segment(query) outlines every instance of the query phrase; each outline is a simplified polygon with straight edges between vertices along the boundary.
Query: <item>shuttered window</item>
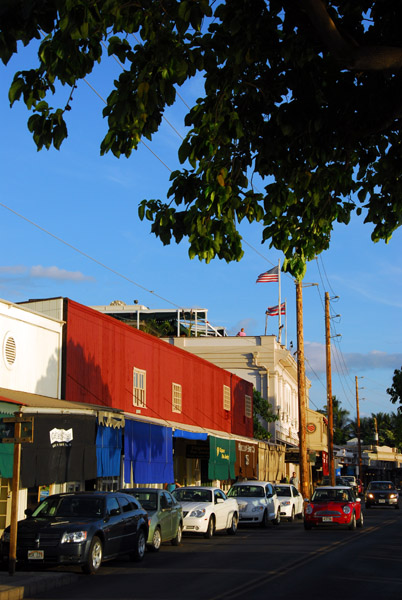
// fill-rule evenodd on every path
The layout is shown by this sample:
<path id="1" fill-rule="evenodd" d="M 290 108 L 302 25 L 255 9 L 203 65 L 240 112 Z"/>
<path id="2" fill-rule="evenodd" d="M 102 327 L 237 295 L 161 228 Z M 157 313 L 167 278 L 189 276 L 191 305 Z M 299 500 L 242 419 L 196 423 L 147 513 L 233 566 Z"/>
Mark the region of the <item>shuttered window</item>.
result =
<path id="1" fill-rule="evenodd" d="M 224 410 L 229 411 L 231 410 L 231 392 L 230 387 L 229 387 L 225 385 L 223 387 L 223 406 Z"/>
<path id="2" fill-rule="evenodd" d="M 146 408 L 146 371 L 140 370 L 134 367 L 133 372 L 133 405 L 140 408 Z"/>
<path id="3" fill-rule="evenodd" d="M 182 387 L 181 385 L 176 383 L 172 383 L 172 411 L 176 413 L 181 413 L 182 411 Z"/>

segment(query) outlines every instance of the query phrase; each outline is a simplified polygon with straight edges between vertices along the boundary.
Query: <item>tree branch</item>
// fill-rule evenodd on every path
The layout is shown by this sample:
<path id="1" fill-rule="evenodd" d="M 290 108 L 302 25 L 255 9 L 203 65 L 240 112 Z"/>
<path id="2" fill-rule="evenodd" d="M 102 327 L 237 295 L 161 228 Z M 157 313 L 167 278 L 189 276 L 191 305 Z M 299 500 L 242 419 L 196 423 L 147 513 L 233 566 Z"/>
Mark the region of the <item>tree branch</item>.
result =
<path id="1" fill-rule="evenodd" d="M 325 3 L 321 0 L 301 0 L 301 4 L 318 34 L 323 42 L 331 53 L 349 70 L 366 71 L 374 70 L 379 71 L 399 71 L 402 67 L 402 48 L 397 47 L 379 46 L 368 46 L 370 47 L 359 46 L 354 40 L 346 39 L 339 31 L 335 23 L 328 13 Z"/>

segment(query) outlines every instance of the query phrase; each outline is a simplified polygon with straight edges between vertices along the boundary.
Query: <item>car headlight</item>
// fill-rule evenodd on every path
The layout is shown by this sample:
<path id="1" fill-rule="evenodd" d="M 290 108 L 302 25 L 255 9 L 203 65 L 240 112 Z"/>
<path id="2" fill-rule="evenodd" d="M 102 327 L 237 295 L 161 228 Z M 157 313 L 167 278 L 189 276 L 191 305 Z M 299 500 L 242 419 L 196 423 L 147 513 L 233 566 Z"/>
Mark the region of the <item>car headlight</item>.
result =
<path id="1" fill-rule="evenodd" d="M 390 500 L 391 499 L 397 498 L 399 496 L 396 494 L 390 494 L 389 498 L 390 496 Z"/>
<path id="2" fill-rule="evenodd" d="M 350 506 L 346 505 L 344 507 L 343 505 L 343 510 L 344 514 L 348 515 L 349 514 L 351 513 L 351 509 Z"/>
<path id="3" fill-rule="evenodd" d="M 206 509 L 204 508 L 202 509 L 196 509 L 191 512 L 189 516 L 192 517 L 199 518 L 203 517 L 206 513 Z"/>
<path id="4" fill-rule="evenodd" d="M 288 506 L 292 503 L 289 501 L 281 501 L 281 505 L 284 506 Z"/>
<path id="5" fill-rule="evenodd" d="M 367 496 L 368 498 L 373 499 L 374 498 L 374 494 L 370 493 L 368 493 Z"/>
<path id="6" fill-rule="evenodd" d="M 264 507 L 261 505 L 257 505 L 259 506 L 256 506 L 252 508 L 252 512 L 260 512 L 264 510 Z"/>
<path id="7" fill-rule="evenodd" d="M 310 503 L 309 506 L 308 504 L 305 510 L 305 514 L 309 515 L 313 513 L 313 507 Z"/>
<path id="8" fill-rule="evenodd" d="M 65 532 L 62 537 L 61 542 L 62 543 L 79 543 L 85 541 L 87 538 L 87 531 L 77 531 L 75 532 Z"/>

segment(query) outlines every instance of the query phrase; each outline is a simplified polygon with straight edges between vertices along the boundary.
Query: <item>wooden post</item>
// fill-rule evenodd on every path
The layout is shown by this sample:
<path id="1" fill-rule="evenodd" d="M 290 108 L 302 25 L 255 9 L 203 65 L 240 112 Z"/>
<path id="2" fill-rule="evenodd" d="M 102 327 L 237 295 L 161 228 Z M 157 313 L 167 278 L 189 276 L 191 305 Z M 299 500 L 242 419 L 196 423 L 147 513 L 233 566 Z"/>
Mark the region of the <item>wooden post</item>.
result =
<path id="1" fill-rule="evenodd" d="M 14 444 L 14 455 L 13 470 L 12 491 L 11 515 L 10 532 L 9 559 L 9 574 L 14 575 L 16 568 L 17 529 L 18 521 L 19 480 L 20 476 L 21 445 L 21 442 L 17 440 Z M 18 420 L 15 422 L 14 435 L 16 439 L 21 438 L 21 423 Z M 18 419 L 22 417 L 22 412 L 18 412 L 16 415 Z"/>
<path id="2" fill-rule="evenodd" d="M 299 414 L 299 453 L 300 467 L 301 491 L 303 498 L 310 498 L 310 489 L 309 474 L 307 458 L 306 433 L 306 390 L 305 371 L 303 319 L 302 281 L 297 281 L 296 286 L 297 329 L 297 359 Z"/>
<path id="3" fill-rule="evenodd" d="M 332 386 L 331 357 L 330 336 L 329 292 L 325 292 L 325 320 L 326 342 L 326 368 L 327 390 L 327 404 L 328 426 L 328 451 L 329 473 L 329 482 L 331 486 L 335 486 L 335 468 L 334 459 L 333 436 L 333 409 Z"/>
<path id="4" fill-rule="evenodd" d="M 363 481 L 362 476 L 362 465 L 361 448 L 360 425 L 359 403 L 358 388 L 358 378 L 359 377 L 355 376 L 356 398 L 357 420 L 357 428 L 358 450 L 358 476 L 361 481 Z"/>

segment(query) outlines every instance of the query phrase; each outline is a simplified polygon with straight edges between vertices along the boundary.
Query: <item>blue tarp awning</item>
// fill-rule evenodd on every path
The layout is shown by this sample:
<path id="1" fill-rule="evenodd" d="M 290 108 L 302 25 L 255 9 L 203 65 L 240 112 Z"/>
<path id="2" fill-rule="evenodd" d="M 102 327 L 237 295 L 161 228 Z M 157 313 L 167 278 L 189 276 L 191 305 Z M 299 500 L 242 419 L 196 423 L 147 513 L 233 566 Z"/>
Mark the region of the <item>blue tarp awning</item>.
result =
<path id="1" fill-rule="evenodd" d="M 132 471 L 133 483 L 168 483 L 174 481 L 173 466 L 173 446 L 172 429 L 170 428 L 137 421 L 126 420 L 125 425 L 124 450 L 124 482 L 130 484 Z"/>
<path id="2" fill-rule="evenodd" d="M 102 425 L 98 425 L 96 440 L 97 473 L 97 477 L 103 477 L 120 476 L 120 470 L 122 443 L 122 428 L 115 428 Z"/>
<path id="3" fill-rule="evenodd" d="M 206 441 L 208 437 L 208 433 L 201 433 L 188 431 L 179 429 L 175 429 L 173 433 L 173 437 L 194 440 L 201 440 Z"/>

